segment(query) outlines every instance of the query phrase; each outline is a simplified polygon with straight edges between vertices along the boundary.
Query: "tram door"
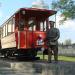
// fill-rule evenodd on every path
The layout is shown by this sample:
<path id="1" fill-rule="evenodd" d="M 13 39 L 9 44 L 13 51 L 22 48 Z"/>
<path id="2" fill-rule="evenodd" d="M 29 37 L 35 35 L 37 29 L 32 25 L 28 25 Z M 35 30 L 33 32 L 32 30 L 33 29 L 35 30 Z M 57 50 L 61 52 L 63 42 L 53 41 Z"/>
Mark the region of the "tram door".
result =
<path id="1" fill-rule="evenodd" d="M 26 24 L 25 19 L 25 15 L 22 15 L 20 11 L 19 14 L 18 12 L 15 16 L 15 27 L 16 35 L 15 33 L 16 39 L 16 45 L 18 49 L 22 48 L 26 48 L 26 30 L 24 30 L 25 28 L 25 22 Z"/>

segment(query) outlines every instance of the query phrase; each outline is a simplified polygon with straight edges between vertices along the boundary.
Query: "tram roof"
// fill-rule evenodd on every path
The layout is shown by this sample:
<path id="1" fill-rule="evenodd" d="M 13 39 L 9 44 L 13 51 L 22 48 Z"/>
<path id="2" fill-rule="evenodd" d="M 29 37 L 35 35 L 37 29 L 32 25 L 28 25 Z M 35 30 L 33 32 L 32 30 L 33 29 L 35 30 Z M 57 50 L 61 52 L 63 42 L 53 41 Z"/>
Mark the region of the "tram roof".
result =
<path id="1" fill-rule="evenodd" d="M 37 16 L 41 14 L 43 16 L 44 15 L 45 16 L 49 16 L 53 15 L 57 13 L 57 11 L 45 9 L 32 8 L 20 8 L 17 12 L 17 13 L 21 11 L 25 11 L 25 13 L 26 15 L 32 13 L 30 14 L 36 15 L 37 15 Z"/>
<path id="2" fill-rule="evenodd" d="M 25 11 L 25 15 L 31 15 L 29 16 L 33 15 L 31 16 L 37 16 L 38 17 L 39 15 L 39 19 L 46 17 L 44 18 L 46 18 L 57 13 L 57 11 L 45 9 L 32 8 L 21 8 L 13 14 L 9 19 L 2 24 L 1 27 L 7 22 L 9 22 L 7 21 L 11 19 L 10 18 L 15 17 L 14 16 L 15 14 L 20 12 L 21 11 Z"/>

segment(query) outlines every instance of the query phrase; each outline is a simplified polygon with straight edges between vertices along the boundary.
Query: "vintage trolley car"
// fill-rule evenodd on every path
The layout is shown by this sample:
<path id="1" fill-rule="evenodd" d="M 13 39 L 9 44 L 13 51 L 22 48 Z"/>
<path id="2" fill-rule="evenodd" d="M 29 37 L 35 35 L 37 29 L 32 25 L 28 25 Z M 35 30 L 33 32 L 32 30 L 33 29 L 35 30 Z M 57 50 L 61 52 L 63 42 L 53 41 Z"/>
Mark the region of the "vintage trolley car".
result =
<path id="1" fill-rule="evenodd" d="M 6 57 L 14 56 L 21 57 L 25 56 L 26 57 L 36 57 L 37 53 L 37 51 L 41 49 L 41 47 L 45 47 L 43 48 L 46 49 L 45 42 L 42 42 L 44 39 L 46 35 L 45 32 L 46 34 L 46 29 L 48 24 L 48 20 L 49 16 L 56 14 L 56 11 L 44 9 L 30 8 L 21 8 L 15 13 L 13 13 L 15 14 L 11 16 L 1 27 L 1 46 L 0 53 Z"/>

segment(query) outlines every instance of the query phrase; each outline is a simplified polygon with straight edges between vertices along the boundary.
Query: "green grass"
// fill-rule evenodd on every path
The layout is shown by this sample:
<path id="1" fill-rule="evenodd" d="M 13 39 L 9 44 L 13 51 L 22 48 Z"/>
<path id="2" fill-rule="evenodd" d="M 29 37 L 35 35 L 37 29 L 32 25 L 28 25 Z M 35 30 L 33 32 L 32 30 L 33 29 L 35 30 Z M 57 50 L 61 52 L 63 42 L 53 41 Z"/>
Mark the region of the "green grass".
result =
<path id="1" fill-rule="evenodd" d="M 75 62 L 75 57 L 71 57 L 65 56 L 58 56 L 58 60 L 67 61 Z M 43 55 L 38 55 L 37 56 L 41 58 L 39 59 L 43 59 Z M 45 60 L 48 60 L 48 55 L 45 55 Z M 52 55 L 52 60 L 54 60 L 54 57 Z"/>
<path id="2" fill-rule="evenodd" d="M 75 57 L 71 57 L 65 56 L 58 56 L 59 61 L 60 60 L 67 61 L 75 62 Z"/>

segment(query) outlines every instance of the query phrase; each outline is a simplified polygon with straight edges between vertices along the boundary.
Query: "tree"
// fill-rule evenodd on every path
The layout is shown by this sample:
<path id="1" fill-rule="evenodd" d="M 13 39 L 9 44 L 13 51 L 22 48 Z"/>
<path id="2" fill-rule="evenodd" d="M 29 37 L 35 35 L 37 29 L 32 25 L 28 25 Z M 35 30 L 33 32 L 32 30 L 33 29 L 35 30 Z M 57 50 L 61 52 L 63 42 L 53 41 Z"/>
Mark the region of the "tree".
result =
<path id="1" fill-rule="evenodd" d="M 56 10 L 61 12 L 61 17 L 63 17 L 61 21 L 59 22 L 63 22 L 62 23 L 67 20 L 70 19 L 75 19 L 75 1 L 73 0 L 59 0 L 55 1 L 55 0 L 52 2 L 52 8 Z"/>

